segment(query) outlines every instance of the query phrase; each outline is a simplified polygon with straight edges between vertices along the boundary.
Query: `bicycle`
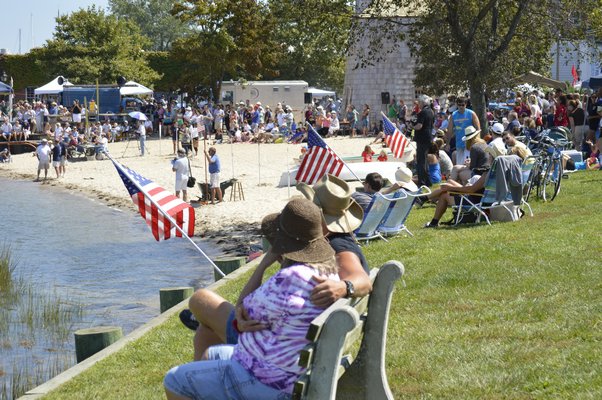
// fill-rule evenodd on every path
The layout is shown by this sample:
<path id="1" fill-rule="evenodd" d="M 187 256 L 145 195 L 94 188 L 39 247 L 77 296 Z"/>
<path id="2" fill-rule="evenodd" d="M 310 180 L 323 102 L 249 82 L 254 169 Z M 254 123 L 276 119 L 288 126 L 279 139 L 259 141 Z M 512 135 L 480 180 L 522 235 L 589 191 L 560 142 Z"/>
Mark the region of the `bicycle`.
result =
<path id="1" fill-rule="evenodd" d="M 562 155 L 562 150 L 570 143 L 565 139 L 555 139 L 545 136 L 539 141 L 530 140 L 530 143 L 537 145 L 539 150 L 538 154 L 531 157 L 535 158 L 534 164 L 529 177 L 530 183 L 524 198 L 528 201 L 534 189 L 537 196 L 545 201 L 553 201 L 560 191 L 563 172 Z"/>

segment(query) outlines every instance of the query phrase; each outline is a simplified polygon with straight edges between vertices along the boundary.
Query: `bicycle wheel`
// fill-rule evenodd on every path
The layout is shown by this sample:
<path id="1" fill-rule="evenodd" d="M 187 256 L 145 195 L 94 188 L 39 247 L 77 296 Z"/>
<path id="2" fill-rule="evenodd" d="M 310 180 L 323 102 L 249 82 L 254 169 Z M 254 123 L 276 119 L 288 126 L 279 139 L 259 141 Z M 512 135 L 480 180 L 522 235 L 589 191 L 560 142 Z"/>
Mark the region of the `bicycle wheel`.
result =
<path id="1" fill-rule="evenodd" d="M 537 174 L 534 178 L 537 182 L 537 189 L 536 193 L 538 198 L 545 200 L 544 187 L 544 182 L 546 178 L 546 172 L 548 168 L 550 162 L 548 158 L 543 158 L 538 166 Z"/>
<path id="2" fill-rule="evenodd" d="M 545 173 L 545 177 L 543 183 L 542 193 L 544 201 L 553 201 L 559 192 L 560 188 L 563 171 L 562 166 L 560 159 L 553 159 L 548 165 Z"/>
<path id="3" fill-rule="evenodd" d="M 537 160 L 535 164 L 532 168 L 528 178 L 528 184 L 526 187 L 524 195 L 526 203 L 528 202 L 531 194 L 536 194 L 538 189 L 539 183 L 540 170 L 541 164 Z"/>

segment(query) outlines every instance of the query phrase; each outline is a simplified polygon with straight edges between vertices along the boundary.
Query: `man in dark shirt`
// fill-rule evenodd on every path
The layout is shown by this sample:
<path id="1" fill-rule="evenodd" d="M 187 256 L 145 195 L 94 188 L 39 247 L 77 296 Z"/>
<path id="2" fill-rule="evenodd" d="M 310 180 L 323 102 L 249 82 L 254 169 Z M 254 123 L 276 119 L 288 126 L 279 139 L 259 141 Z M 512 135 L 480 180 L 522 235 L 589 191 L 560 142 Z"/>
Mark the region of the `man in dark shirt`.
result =
<path id="1" fill-rule="evenodd" d="M 432 133 L 434 121 L 434 114 L 430 106 L 431 100 L 428 96 L 422 95 L 419 99 L 421 110 L 418 114 L 416 122 L 414 125 L 414 139 L 417 145 L 416 156 L 416 166 L 419 186 L 423 185 L 429 187 L 432 185 L 429 174 L 427 156 L 432 140 Z"/>

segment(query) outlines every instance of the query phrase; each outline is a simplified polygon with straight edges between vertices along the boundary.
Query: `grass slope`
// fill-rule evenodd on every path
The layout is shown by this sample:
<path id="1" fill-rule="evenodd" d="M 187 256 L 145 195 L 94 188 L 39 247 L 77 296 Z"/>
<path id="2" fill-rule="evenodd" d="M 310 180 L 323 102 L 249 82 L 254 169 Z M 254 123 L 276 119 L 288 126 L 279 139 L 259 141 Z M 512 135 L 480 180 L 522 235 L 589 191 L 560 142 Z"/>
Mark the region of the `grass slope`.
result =
<path id="1" fill-rule="evenodd" d="M 526 217 L 517 222 L 430 230 L 420 228 L 432 217 L 433 207 L 412 210 L 408 226 L 415 236 L 392 239 L 389 243 L 374 242 L 364 248 L 369 260 L 374 267 L 390 259 L 400 259 L 406 266 L 405 289 L 400 283 L 394 295 L 388 332 L 387 371 L 389 383 L 396 399 L 602 399 L 602 274 L 601 270 L 602 238 L 600 227 L 602 211 L 602 174 L 597 172 L 574 173 L 564 182 L 561 193 L 553 203 L 532 202 L 535 218 Z M 166 370 L 192 358 L 191 344 L 192 332 L 183 327 L 175 318 L 119 353 L 109 357 L 49 395 L 45 399 L 163 399 L 161 381 Z M 242 285 L 242 279 L 224 295 L 233 299 Z"/>

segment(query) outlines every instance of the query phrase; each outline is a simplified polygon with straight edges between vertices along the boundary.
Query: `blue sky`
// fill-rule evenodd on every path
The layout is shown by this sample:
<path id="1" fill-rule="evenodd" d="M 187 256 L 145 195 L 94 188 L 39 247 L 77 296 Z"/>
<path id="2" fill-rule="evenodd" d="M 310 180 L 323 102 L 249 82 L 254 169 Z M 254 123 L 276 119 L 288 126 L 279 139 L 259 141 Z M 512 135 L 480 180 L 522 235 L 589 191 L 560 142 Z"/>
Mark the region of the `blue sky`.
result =
<path id="1" fill-rule="evenodd" d="M 24 2 L 13 0 L 0 0 L 0 7 L 2 18 L 2 32 L 0 36 L 0 49 L 6 49 L 12 54 L 19 54 L 19 29 L 21 29 L 21 54 L 27 53 L 33 44 L 38 48 L 51 38 L 55 28 L 55 20 L 57 13 L 68 14 L 80 8 L 86 8 L 92 4 L 104 9 L 108 6 L 108 0 L 31 0 Z M 33 39 L 32 36 L 32 16 L 33 18 Z"/>

